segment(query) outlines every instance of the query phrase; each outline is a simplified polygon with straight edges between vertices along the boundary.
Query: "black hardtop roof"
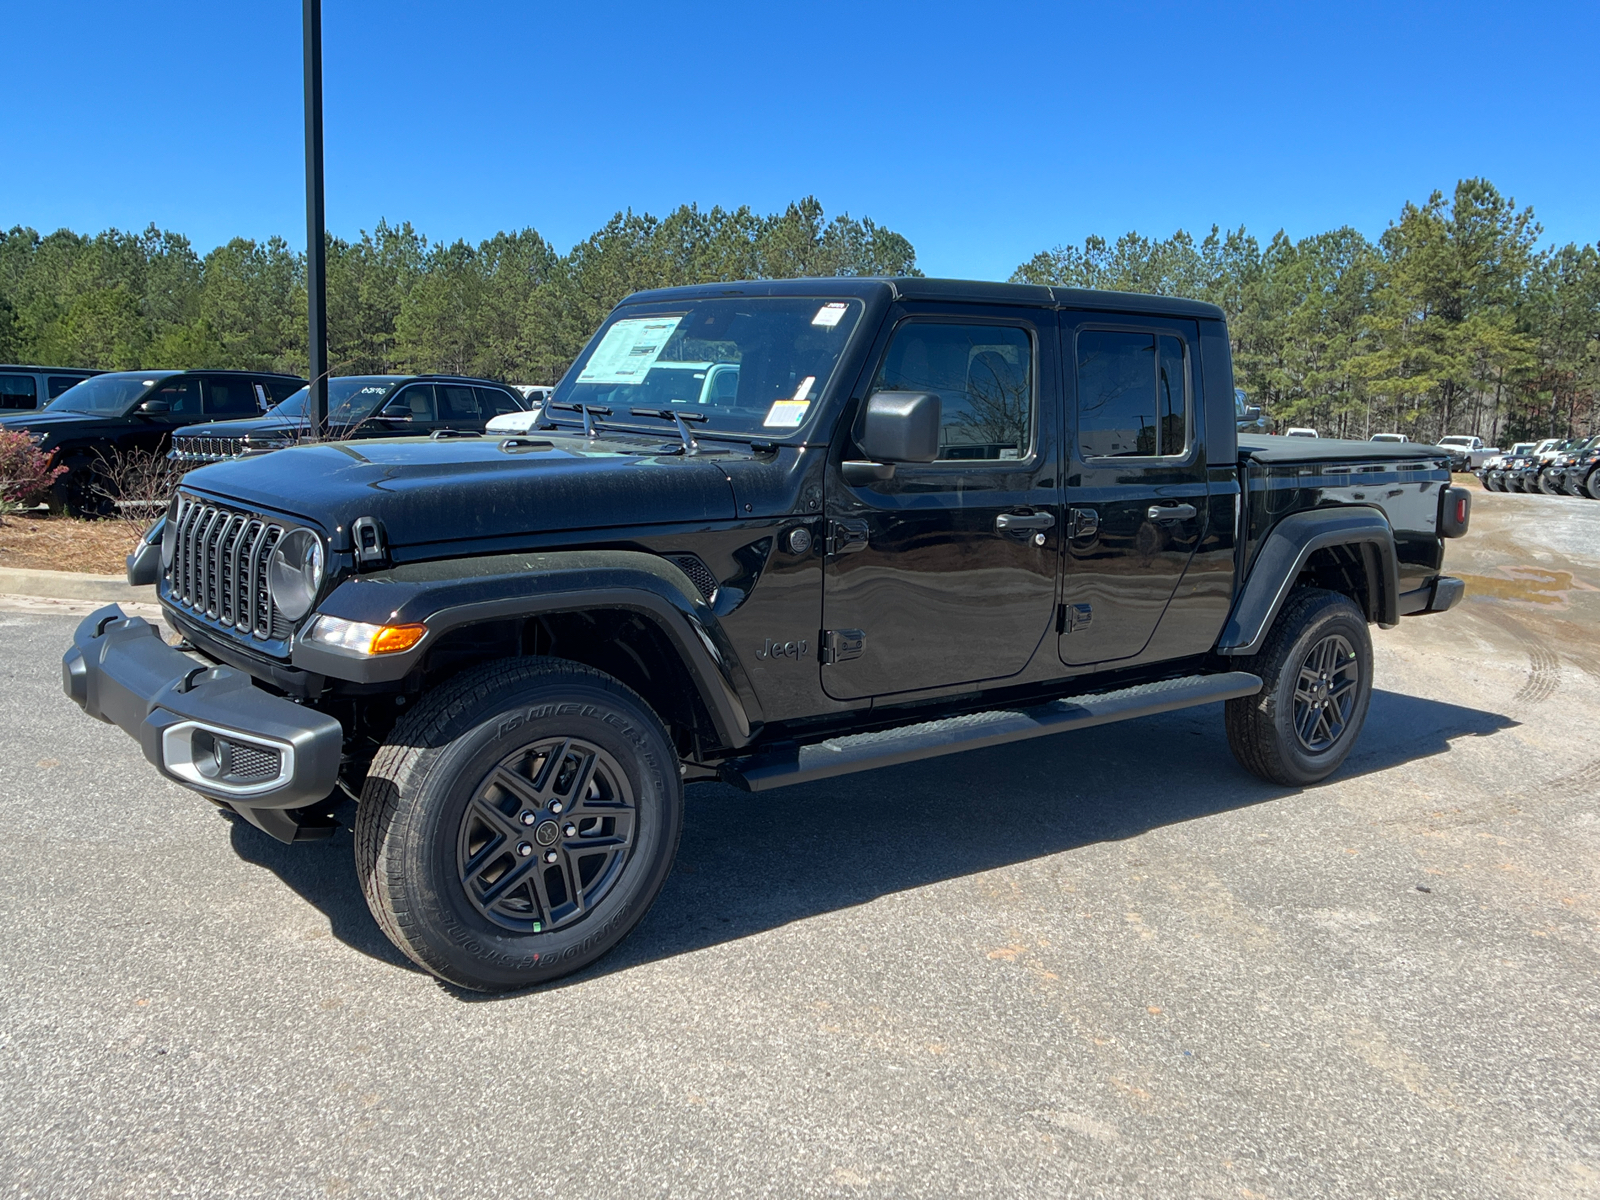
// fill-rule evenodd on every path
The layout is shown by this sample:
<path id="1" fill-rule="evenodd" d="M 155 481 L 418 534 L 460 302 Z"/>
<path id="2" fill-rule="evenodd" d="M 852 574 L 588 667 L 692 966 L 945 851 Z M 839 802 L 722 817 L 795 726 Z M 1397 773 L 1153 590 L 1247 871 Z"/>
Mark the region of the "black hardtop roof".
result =
<path id="1" fill-rule="evenodd" d="M 142 377 L 150 379 L 166 378 L 187 374 L 200 374 L 251 377 L 269 377 L 305 381 L 303 377 L 281 372 L 266 370 L 251 370 L 197 368 L 193 369 L 135 369 L 119 371 L 97 371 L 92 373 L 128 377 Z"/>
<path id="2" fill-rule="evenodd" d="M 1312 438 L 1240 433 L 1238 437 L 1238 455 L 1241 462 L 1248 460 L 1265 463 L 1366 462 L 1407 461 L 1444 458 L 1448 452 L 1441 447 L 1419 442 L 1376 442 L 1327 438 Z"/>
<path id="3" fill-rule="evenodd" d="M 0 364 L 0 372 L 9 371 L 15 371 L 82 375 L 89 376 L 108 373 L 101 369 L 70 367 L 47 366 L 31 364 Z"/>
<path id="4" fill-rule="evenodd" d="M 951 301 L 1185 316 L 1218 320 L 1225 318 L 1221 308 L 1208 302 L 1138 293 L 1082 289 L 1037 285 L 913 277 L 815 277 L 795 279 L 714 283 L 639 291 L 622 300 L 623 304 L 739 296 L 840 296 L 870 299 Z"/>

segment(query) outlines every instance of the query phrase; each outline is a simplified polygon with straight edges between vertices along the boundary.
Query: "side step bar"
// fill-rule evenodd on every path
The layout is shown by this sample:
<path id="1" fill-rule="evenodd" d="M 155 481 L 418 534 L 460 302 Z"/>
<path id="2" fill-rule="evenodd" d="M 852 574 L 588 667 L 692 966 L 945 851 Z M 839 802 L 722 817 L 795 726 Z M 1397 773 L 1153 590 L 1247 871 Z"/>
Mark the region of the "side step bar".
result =
<path id="1" fill-rule="evenodd" d="M 839 737 L 802 745 L 788 744 L 722 765 L 722 779 L 750 793 L 948 754 L 1186 708 L 1213 702 L 1256 695 L 1263 685 L 1260 677 L 1241 671 L 1161 681 L 1094 695 L 1062 699 L 1031 707 L 966 714 L 892 729 Z"/>

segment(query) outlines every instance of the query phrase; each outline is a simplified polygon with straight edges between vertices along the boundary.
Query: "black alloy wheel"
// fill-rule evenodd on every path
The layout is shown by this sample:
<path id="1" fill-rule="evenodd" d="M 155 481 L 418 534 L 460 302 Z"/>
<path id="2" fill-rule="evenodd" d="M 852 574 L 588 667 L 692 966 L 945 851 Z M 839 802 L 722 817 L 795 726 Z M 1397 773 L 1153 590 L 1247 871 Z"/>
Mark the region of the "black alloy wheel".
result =
<path id="1" fill-rule="evenodd" d="M 560 929 L 582 919 L 603 899 L 621 876 L 633 847 L 636 809 L 628 779 L 620 764 L 603 748 L 580 738 L 550 738 L 521 748 L 494 766 L 475 793 L 462 816 L 457 839 L 457 874 L 472 907 L 495 924 L 514 932 L 538 933 Z"/>
<path id="2" fill-rule="evenodd" d="M 1331 634 L 1315 644 L 1301 665 L 1294 695 L 1294 726 L 1300 745 L 1310 754 L 1322 754 L 1338 741 L 1348 724 L 1359 692 L 1360 676 L 1359 660 L 1348 640 L 1340 634 Z"/>
<path id="3" fill-rule="evenodd" d="M 1367 716 L 1372 686 L 1372 649 L 1366 614 L 1350 597 L 1329 590 L 1301 587 L 1290 592 L 1256 655 L 1234 661 L 1264 681 L 1259 694 L 1226 702 L 1225 716 L 1229 745 L 1240 764 L 1259 778 L 1285 786 L 1304 786 L 1321 781 L 1338 769 L 1353 747 Z"/>
<path id="4" fill-rule="evenodd" d="M 444 980 L 473 990 L 500 991 L 542 984 L 589 966 L 627 936 L 648 911 L 672 868 L 682 825 L 682 780 L 675 746 L 656 714 L 638 694 L 604 673 L 572 662 L 528 655 L 471 669 L 426 693 L 395 727 L 372 761 L 357 810 L 354 833 L 357 872 L 369 907 L 383 932 L 413 961 Z"/>

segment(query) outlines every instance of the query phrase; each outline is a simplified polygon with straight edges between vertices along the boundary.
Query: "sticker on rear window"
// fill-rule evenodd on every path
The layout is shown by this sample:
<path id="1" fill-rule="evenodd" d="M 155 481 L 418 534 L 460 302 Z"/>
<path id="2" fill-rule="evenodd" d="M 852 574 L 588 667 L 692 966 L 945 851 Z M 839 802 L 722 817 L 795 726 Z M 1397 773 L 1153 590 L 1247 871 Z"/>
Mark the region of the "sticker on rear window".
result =
<path id="1" fill-rule="evenodd" d="M 608 329 L 577 379 L 578 383 L 605 384 L 636 384 L 642 382 L 682 320 L 682 316 L 625 319 L 618 321 Z"/>
<path id="2" fill-rule="evenodd" d="M 801 400 L 779 400 L 772 404 L 763 423 L 765 427 L 797 428 L 803 420 L 809 407 L 809 401 Z"/>
<path id="3" fill-rule="evenodd" d="M 837 325 L 844 316 L 848 308 L 848 304 L 844 302 L 830 302 L 822 306 L 815 315 L 811 324 L 831 328 Z"/>

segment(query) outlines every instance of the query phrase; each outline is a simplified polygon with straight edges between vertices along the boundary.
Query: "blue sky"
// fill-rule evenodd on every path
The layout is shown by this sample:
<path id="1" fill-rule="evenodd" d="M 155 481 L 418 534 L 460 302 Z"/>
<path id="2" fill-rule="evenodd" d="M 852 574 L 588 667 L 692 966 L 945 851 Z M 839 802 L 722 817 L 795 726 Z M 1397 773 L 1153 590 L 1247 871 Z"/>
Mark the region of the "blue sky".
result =
<path id="1" fill-rule="evenodd" d="M 1535 209 L 1550 242 L 1600 239 L 1600 89 L 1591 66 L 1600 20 L 1596 3 L 1286 5 L 934 3 L 573 4 L 324 0 L 328 227 L 347 237 L 385 217 L 444 241 L 532 225 L 564 251 L 623 207 L 660 214 L 684 201 L 774 210 L 810 192 L 832 213 L 868 216 L 910 237 L 928 274 L 1002 279 L 1035 251 L 1086 236 L 1244 225 L 1264 238 L 1280 227 L 1297 237 L 1347 223 L 1375 236 L 1406 202 L 1479 174 Z M 7 6 L 8 84 L 0 115 L 0 226 L 173 228 L 203 251 L 236 234 L 304 241 L 299 3 L 60 0 Z"/>

